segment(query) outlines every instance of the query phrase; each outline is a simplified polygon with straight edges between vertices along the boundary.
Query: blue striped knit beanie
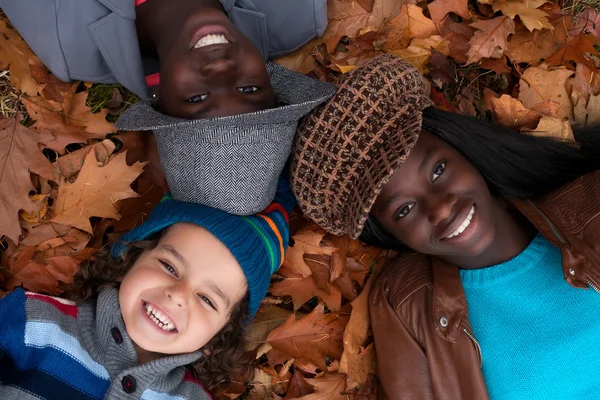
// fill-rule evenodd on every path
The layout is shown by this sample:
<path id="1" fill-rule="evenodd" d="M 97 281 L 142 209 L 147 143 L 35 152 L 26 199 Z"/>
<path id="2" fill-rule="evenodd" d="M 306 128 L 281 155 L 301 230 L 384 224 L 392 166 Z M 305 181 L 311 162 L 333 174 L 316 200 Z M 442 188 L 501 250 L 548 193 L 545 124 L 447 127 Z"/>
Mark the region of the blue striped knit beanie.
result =
<path id="1" fill-rule="evenodd" d="M 221 241 L 232 253 L 240 265 L 248 281 L 249 301 L 249 314 L 254 317 L 269 287 L 271 275 L 276 272 L 283 262 L 289 239 L 289 222 L 288 215 L 295 207 L 295 200 L 290 188 L 289 178 L 282 177 L 278 184 L 275 199 L 260 213 L 248 216 L 233 215 L 220 210 L 199 204 L 174 200 L 168 193 L 152 211 L 148 220 L 127 233 L 113 247 L 112 252 L 116 257 L 124 253 L 127 242 L 142 240 L 176 223 L 183 222 L 193 223 L 206 229 Z"/>

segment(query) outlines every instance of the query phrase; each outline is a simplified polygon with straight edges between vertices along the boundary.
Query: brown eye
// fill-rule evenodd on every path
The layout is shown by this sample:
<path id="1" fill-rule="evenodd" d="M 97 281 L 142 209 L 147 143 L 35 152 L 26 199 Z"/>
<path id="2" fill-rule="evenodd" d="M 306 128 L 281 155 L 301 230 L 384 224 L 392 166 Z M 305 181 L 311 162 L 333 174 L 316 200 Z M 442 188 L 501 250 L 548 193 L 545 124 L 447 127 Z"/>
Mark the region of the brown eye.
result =
<path id="1" fill-rule="evenodd" d="M 194 96 L 187 100 L 187 102 L 192 103 L 200 103 L 204 101 L 209 96 L 208 92 L 207 94 L 203 94 Z"/>
<path id="2" fill-rule="evenodd" d="M 446 166 L 446 161 L 442 162 L 435 167 L 433 172 L 432 175 L 432 182 L 434 182 L 442 175 L 445 170 Z"/>
<path id="3" fill-rule="evenodd" d="M 167 262 L 162 260 L 159 260 L 160 262 L 166 270 L 175 276 L 177 276 L 177 272 L 175 268 Z"/>
<path id="4" fill-rule="evenodd" d="M 400 208 L 396 215 L 396 219 L 399 219 L 405 217 L 410 211 L 414 206 L 414 203 L 410 203 L 412 204 L 408 204 Z"/>
<path id="5" fill-rule="evenodd" d="M 216 311 L 217 310 L 215 306 L 209 298 L 203 295 L 199 294 L 198 293 L 199 298 Z"/>
<path id="6" fill-rule="evenodd" d="M 244 94 L 249 94 L 258 92 L 260 89 L 259 87 L 255 86 L 245 86 L 243 87 L 238 87 L 237 90 Z"/>

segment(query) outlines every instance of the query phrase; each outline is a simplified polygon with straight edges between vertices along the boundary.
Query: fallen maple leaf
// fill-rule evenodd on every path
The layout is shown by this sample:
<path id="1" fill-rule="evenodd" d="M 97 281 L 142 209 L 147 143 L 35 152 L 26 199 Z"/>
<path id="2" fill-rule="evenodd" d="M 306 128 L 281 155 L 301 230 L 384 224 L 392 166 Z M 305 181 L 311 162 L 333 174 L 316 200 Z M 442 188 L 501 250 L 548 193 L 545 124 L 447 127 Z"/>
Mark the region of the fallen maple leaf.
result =
<path id="1" fill-rule="evenodd" d="M 93 216 L 107 218 L 119 219 L 120 216 L 114 206 L 117 201 L 128 198 L 138 196 L 130 187 L 131 183 L 142 173 L 145 163 L 136 162 L 133 166 L 128 166 L 125 161 L 126 153 L 121 153 L 103 167 L 98 167 L 94 153 L 90 152 L 86 157 L 82 168 L 75 182 L 71 183 L 63 179 L 59 185 L 58 196 L 55 203 L 54 216 L 50 221 L 66 225 L 72 226 L 92 234 L 92 229 L 89 218 Z"/>
<path id="2" fill-rule="evenodd" d="M 554 21 L 553 24 L 554 29 L 550 30 L 531 32 L 527 30 L 518 31 L 510 37 L 508 44 L 508 49 L 507 53 L 510 59 L 515 63 L 524 63 L 535 64 L 555 53 L 558 50 L 567 43 L 568 33 L 571 17 L 563 17 Z"/>
<path id="3" fill-rule="evenodd" d="M 104 164 L 109 157 L 114 151 L 116 147 L 114 143 L 108 139 L 106 139 L 101 142 L 98 142 L 75 151 L 58 158 L 54 163 L 58 170 L 59 174 L 68 179 L 80 171 L 83 165 L 86 156 L 90 151 L 94 151 L 96 159 L 100 164 Z"/>
<path id="4" fill-rule="evenodd" d="M 431 56 L 432 49 L 444 55 L 449 55 L 449 40 L 438 35 L 434 35 L 425 39 L 413 39 L 408 47 L 404 49 L 389 51 L 389 53 L 402 58 L 418 69 L 422 73 L 428 72 L 426 68 L 428 62 Z"/>
<path id="5" fill-rule="evenodd" d="M 440 34 L 449 41 L 449 55 L 457 62 L 466 64 L 468 59 L 467 54 L 470 48 L 470 41 L 473 37 L 475 30 L 469 26 L 463 23 L 458 23 L 449 18 L 444 21 L 444 25 L 440 29 Z"/>
<path id="6" fill-rule="evenodd" d="M 469 41 L 470 47 L 467 55 L 468 59 L 467 64 L 478 62 L 481 58 L 500 58 L 508 46 L 507 37 L 515 32 L 515 24 L 509 17 L 501 16 L 488 20 L 483 20 L 470 24 L 471 27 L 478 29 Z"/>
<path id="7" fill-rule="evenodd" d="M 16 118 L 0 120 L 0 222 L 0 236 L 5 235 L 15 243 L 18 243 L 21 232 L 18 219 L 18 213 L 20 209 L 30 212 L 36 208 L 29 196 L 30 191 L 35 189 L 31 181 L 30 172 L 37 174 L 47 179 L 52 180 L 54 176 L 52 166 L 39 149 L 38 144 L 40 142 L 37 134 L 17 122 Z"/>
<path id="8" fill-rule="evenodd" d="M 437 29 L 432 20 L 424 16 L 421 8 L 412 4 L 405 4 L 400 8 L 400 12 L 391 22 L 391 29 L 388 35 L 387 41 L 382 48 L 388 52 L 408 47 L 412 39 L 425 39 L 437 33 Z"/>
<path id="9" fill-rule="evenodd" d="M 347 400 L 347 396 L 345 393 L 346 388 L 345 375 L 340 373 L 333 374 L 328 374 L 321 377 L 310 379 L 306 379 L 307 383 L 313 386 L 315 389 L 314 393 L 304 396 L 298 399 L 305 400 Z"/>
<path id="10" fill-rule="evenodd" d="M 522 23 L 526 26 L 529 31 L 547 29 L 553 29 L 553 25 L 548 20 L 548 14 L 537 8 L 549 1 L 547 0 L 507 0 L 494 2 L 492 7 L 495 12 L 501 11 L 503 15 L 507 16 L 513 19 L 518 15 Z"/>
<path id="11" fill-rule="evenodd" d="M 284 353 L 290 357 L 306 360 L 316 365 L 323 370 L 328 370 L 325 360 L 326 356 L 336 359 L 340 358 L 343 351 L 342 336 L 349 317 L 335 313 L 324 314 L 324 304 L 320 302 L 311 313 L 297 321 L 292 314 L 285 323 L 274 330 L 269 335 L 267 340 L 274 349 Z"/>
<path id="12" fill-rule="evenodd" d="M 430 13 L 432 21 L 439 27 L 443 21 L 449 13 L 453 13 L 461 17 L 466 20 L 469 20 L 468 0 L 436 0 L 428 4 L 428 9 Z"/>
<path id="13" fill-rule="evenodd" d="M 261 305 L 260 309 L 252 323 L 246 332 L 246 350 L 253 350 L 263 343 L 264 343 L 269 333 L 282 324 L 288 319 L 292 312 L 283 308 L 273 305 Z"/>
<path id="14" fill-rule="evenodd" d="M 560 105 L 556 116 L 560 118 L 567 118 L 572 116 L 572 105 L 565 87 L 565 81 L 575 73 L 565 68 L 549 70 L 547 65 L 543 64 L 542 65 L 526 69 L 523 73 L 519 83 L 520 87 L 518 98 L 525 107 L 532 108 L 537 104 L 550 100 L 557 102 Z"/>
<path id="15" fill-rule="evenodd" d="M 536 129 L 527 132 L 535 136 L 553 137 L 558 139 L 574 141 L 573 132 L 569 121 L 554 117 L 542 116 Z"/>
<path id="16" fill-rule="evenodd" d="M 586 54 L 591 54 L 598 57 L 600 54 L 595 48 L 591 37 L 583 33 L 582 33 L 577 36 L 569 40 L 565 46 L 549 57 L 546 61 L 550 66 L 568 66 L 570 61 L 572 61 L 586 66 L 593 71 L 598 72 L 598 69 L 592 59 L 586 57 Z"/>
<path id="17" fill-rule="evenodd" d="M 32 73 L 32 69 L 43 68 L 41 62 L 15 30 L 9 28 L 9 22 L 4 18 L 0 18 L 0 67 L 3 69 L 9 69 L 11 77 L 11 81 L 17 89 L 30 96 L 34 96 L 38 94 L 38 86 Z"/>
<path id="18" fill-rule="evenodd" d="M 304 254 L 323 255 L 330 255 L 338 249 L 331 247 L 321 247 L 320 244 L 322 239 L 326 232 L 315 225 L 311 225 L 295 233 L 292 237 L 294 244 L 288 248 L 283 265 L 285 267 L 295 274 L 304 277 L 309 277 L 312 273 L 309 267 L 304 260 Z"/>
<path id="19" fill-rule="evenodd" d="M 518 130 L 525 128 L 530 129 L 535 129 L 543 115 L 556 116 L 558 112 L 559 104 L 550 100 L 535 105 L 531 108 L 525 107 L 522 102 L 508 95 L 503 95 L 498 97 L 488 89 L 484 89 L 484 102 L 493 113 L 496 121 L 501 124 L 512 128 Z"/>
<path id="20" fill-rule="evenodd" d="M 596 37 L 600 37 L 600 14 L 598 14 L 598 10 L 591 8 L 587 8 L 574 17 L 573 24 L 569 30 L 569 35 L 574 37 L 579 35 L 583 33 L 588 33 Z"/>
<path id="21" fill-rule="evenodd" d="M 96 138 L 103 139 L 107 134 L 116 132 L 114 125 L 106 120 L 107 109 L 94 114 L 86 104 L 87 92 L 80 92 L 67 99 L 62 103 L 43 99 L 42 97 L 26 98 L 22 100 L 29 114 L 36 122 L 31 128 L 37 132 L 44 133 L 42 137 L 45 145 L 60 154 L 64 154 L 64 148 L 70 143 L 85 143 L 87 139 Z"/>
<path id="22" fill-rule="evenodd" d="M 577 64 L 574 76 L 568 79 L 565 84 L 568 93 L 575 91 L 582 95 L 586 103 L 589 99 L 590 95 L 596 95 L 600 94 L 600 74 L 592 71 L 583 64 Z"/>
<path id="23" fill-rule="evenodd" d="M 285 396 L 284 400 L 299 398 L 311 394 L 315 392 L 315 388 L 307 382 L 303 375 L 296 369 L 293 374 L 291 379 L 290 384 Z"/>

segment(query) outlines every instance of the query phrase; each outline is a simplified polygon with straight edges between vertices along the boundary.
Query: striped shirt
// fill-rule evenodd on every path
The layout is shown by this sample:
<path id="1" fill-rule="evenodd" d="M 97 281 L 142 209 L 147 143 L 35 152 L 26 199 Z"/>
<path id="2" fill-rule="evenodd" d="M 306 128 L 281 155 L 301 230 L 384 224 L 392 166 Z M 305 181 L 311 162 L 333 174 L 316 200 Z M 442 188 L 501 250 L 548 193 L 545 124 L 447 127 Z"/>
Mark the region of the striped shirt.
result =
<path id="1" fill-rule="evenodd" d="M 139 366 L 133 342 L 128 336 L 121 316 L 117 289 L 107 288 L 102 290 L 96 301 L 80 305 L 61 299 L 16 289 L 0 300 L 0 400 L 53 400 L 130 399 L 159 400 L 212 399 L 200 384 L 184 366 L 196 361 L 203 354 L 199 351 L 191 354 L 169 356 Z"/>

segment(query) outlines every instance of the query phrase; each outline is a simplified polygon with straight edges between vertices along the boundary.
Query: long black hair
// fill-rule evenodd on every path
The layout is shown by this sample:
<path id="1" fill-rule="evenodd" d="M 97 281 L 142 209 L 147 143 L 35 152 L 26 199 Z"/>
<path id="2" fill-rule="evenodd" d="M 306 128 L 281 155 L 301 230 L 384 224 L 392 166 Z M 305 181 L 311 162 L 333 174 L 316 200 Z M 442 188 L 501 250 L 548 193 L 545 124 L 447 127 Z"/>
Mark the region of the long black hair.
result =
<path id="1" fill-rule="evenodd" d="M 519 132 L 492 122 L 430 107 L 423 111 L 423 129 L 431 132 L 448 143 L 463 155 L 481 174 L 485 180 L 492 195 L 496 197 L 536 199 L 587 173 L 600 169 L 600 126 L 592 126 L 581 128 L 574 128 L 574 136 L 578 143 Z M 374 217 L 369 216 L 360 237 L 365 242 L 379 247 L 400 250 L 405 247 L 384 229 Z"/>

